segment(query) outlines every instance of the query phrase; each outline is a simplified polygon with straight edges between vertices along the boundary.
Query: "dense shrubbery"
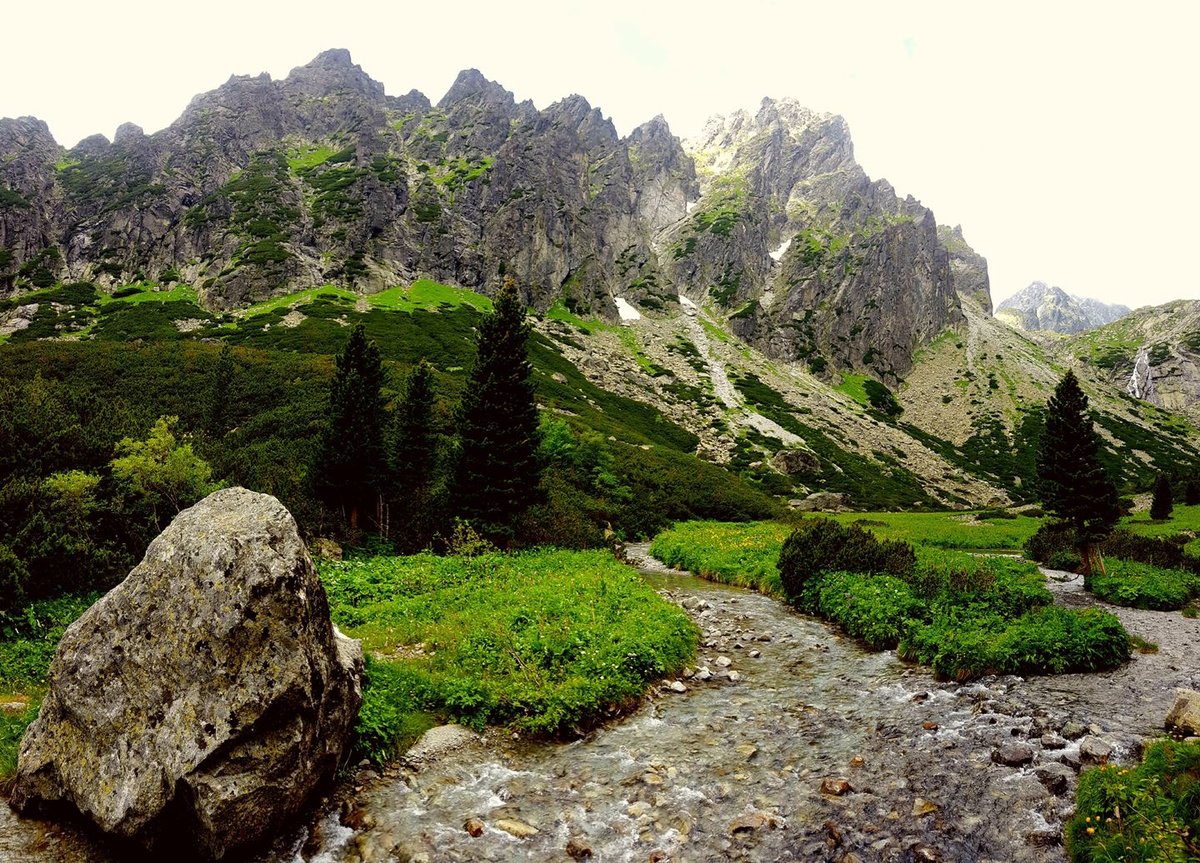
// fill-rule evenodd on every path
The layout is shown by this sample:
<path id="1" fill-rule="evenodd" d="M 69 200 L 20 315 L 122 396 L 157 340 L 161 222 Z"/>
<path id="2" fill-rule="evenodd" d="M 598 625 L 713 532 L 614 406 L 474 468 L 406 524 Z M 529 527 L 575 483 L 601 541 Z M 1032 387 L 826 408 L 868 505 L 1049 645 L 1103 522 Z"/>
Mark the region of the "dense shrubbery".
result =
<path id="1" fill-rule="evenodd" d="M 1154 610 L 1177 610 L 1183 608 L 1192 599 L 1200 595 L 1200 576 L 1193 572 L 1114 558 L 1110 558 L 1106 564 L 1106 574 L 1095 573 L 1092 579 L 1092 591 L 1098 598 L 1117 605 Z"/>
<path id="2" fill-rule="evenodd" d="M 1093 573 L 1090 590 L 1099 598 L 1117 605 L 1156 610 L 1178 610 L 1200 595 L 1200 560 L 1186 553 L 1182 543 L 1169 538 L 1144 536 L 1124 529 L 1113 531 L 1099 546 L 1106 559 L 1104 572 Z M 1069 525 L 1051 523 L 1042 527 L 1025 546 L 1027 555 L 1052 568 L 1074 570 L 1080 562 L 1075 550 L 1075 534 Z"/>
<path id="3" fill-rule="evenodd" d="M 824 573 L 811 582 L 807 590 L 809 597 L 804 605 L 821 616 L 837 623 L 849 634 L 864 641 L 870 647 L 877 650 L 895 647 L 901 636 L 922 614 L 922 604 L 905 581 L 894 576 L 841 572 Z"/>
<path id="4" fill-rule="evenodd" d="M 964 679 L 988 673 L 1051 673 L 1112 668 L 1130 656 L 1130 640 L 1117 618 L 1101 611 L 1081 612 L 1051 607 L 1052 597 L 1035 565 L 1006 557 L 981 557 L 942 548 L 962 531 L 962 522 L 939 520 L 932 514 L 912 517 L 929 543 L 913 548 L 898 540 L 880 541 L 863 532 L 862 525 L 873 526 L 892 538 L 904 534 L 887 514 L 858 522 L 851 533 L 834 530 L 829 519 L 804 519 L 795 533 L 779 522 L 742 525 L 701 522 L 679 525 L 655 538 L 651 552 L 664 561 L 725 582 L 743 584 L 786 597 L 799 608 L 837 623 L 847 632 L 877 649 L 896 646 L 900 656 L 932 666 L 939 676 Z M 845 571 L 852 566 L 874 569 L 875 573 Z M 790 542 L 795 553 L 786 559 L 782 551 Z M 1010 541 L 1006 534 L 997 534 L 997 541 Z"/>
<path id="5" fill-rule="evenodd" d="M 1080 777 L 1075 815 L 1067 822 L 1064 832 L 1065 842 L 1073 863 L 1101 863 L 1105 861 L 1137 861 L 1141 863 L 1172 863 L 1200 859 L 1200 743 L 1163 740 L 1154 741 L 1146 748 L 1141 765 L 1131 768 L 1105 765 L 1086 771 Z"/>
<path id="6" fill-rule="evenodd" d="M 877 539 L 874 534 L 855 524 L 843 525 L 830 519 L 806 519 L 788 536 L 781 549 L 777 564 L 781 583 L 786 596 L 794 602 L 800 599 L 809 580 L 823 573 L 838 571 L 887 574 L 903 577 L 912 573 L 916 560 L 912 547 L 901 541 Z"/>
<path id="7" fill-rule="evenodd" d="M 932 621 L 914 626 L 901 643 L 898 652 L 904 658 L 930 665 L 938 676 L 963 680 L 990 673 L 1031 674 L 1082 672 L 1114 668 L 1127 660 L 1131 653 L 1129 637 L 1115 616 L 1096 609 L 1077 611 L 1054 606 L 1039 607 L 1015 618 L 976 609 L 942 605 L 934 610 Z"/>

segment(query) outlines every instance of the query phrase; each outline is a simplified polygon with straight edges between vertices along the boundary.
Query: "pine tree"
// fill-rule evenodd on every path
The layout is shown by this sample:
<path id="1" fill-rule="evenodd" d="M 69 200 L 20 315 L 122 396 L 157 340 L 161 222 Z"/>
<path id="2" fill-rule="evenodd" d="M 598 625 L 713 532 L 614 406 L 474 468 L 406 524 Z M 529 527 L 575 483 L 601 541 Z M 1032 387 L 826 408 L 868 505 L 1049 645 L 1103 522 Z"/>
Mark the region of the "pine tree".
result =
<path id="1" fill-rule="evenodd" d="M 1152 502 L 1150 508 L 1150 517 L 1155 520 L 1164 520 L 1170 518 L 1174 503 L 1170 481 L 1165 473 L 1160 473 L 1153 490 Z"/>
<path id="2" fill-rule="evenodd" d="M 511 544 L 517 519 L 540 498 L 539 423 L 526 345 L 529 329 L 515 281 L 508 277 L 496 298 L 494 311 L 480 324 L 476 359 L 458 414 L 460 445 L 453 486 L 453 499 L 458 513 L 491 540 Z"/>
<path id="3" fill-rule="evenodd" d="M 1185 504 L 1189 506 L 1200 504 L 1200 480 L 1191 477 L 1185 484 Z"/>
<path id="4" fill-rule="evenodd" d="M 392 514 L 402 526 L 396 542 L 404 551 L 415 551 L 427 546 L 437 521 L 434 487 L 436 477 L 438 442 L 433 413 L 435 400 L 431 365 L 422 358 L 408 375 L 403 396 L 396 410 L 393 444 L 390 451 L 392 484 Z"/>
<path id="5" fill-rule="evenodd" d="M 222 347 L 217 364 L 210 379 L 209 400 L 205 415 L 205 430 L 214 437 L 220 437 L 225 434 L 228 423 L 228 410 L 231 388 L 236 372 L 236 368 L 230 344 L 226 341 Z"/>
<path id="6" fill-rule="evenodd" d="M 1037 470 L 1042 500 L 1046 509 L 1072 525 L 1075 530 L 1083 567 L 1086 587 L 1090 587 L 1090 577 L 1095 567 L 1104 569 L 1096 546 L 1118 521 L 1119 507 L 1115 487 L 1098 458 L 1099 442 L 1088 408 L 1088 401 L 1072 371 L 1067 371 L 1047 405 L 1046 425 L 1037 458 Z"/>
<path id="7" fill-rule="evenodd" d="M 386 464 L 383 436 L 385 421 L 384 403 L 381 391 L 385 379 L 378 348 L 367 339 L 361 323 L 353 331 L 343 351 L 336 359 L 336 372 L 330 388 L 328 422 L 310 476 L 316 495 L 328 504 L 341 508 L 348 520 L 351 532 L 357 534 L 361 512 L 373 513 L 376 527 L 381 520 L 381 491 L 385 480 Z"/>

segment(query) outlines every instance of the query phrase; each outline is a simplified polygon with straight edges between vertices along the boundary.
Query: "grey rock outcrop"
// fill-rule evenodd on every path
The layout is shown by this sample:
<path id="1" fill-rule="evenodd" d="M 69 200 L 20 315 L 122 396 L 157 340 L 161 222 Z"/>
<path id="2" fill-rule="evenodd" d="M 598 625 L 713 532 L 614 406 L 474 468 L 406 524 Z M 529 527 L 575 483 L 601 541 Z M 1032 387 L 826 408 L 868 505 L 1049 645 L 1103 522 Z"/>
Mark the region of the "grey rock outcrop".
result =
<path id="1" fill-rule="evenodd" d="M 975 301 L 988 313 L 992 313 L 992 304 L 990 290 L 990 280 L 986 258 L 979 254 L 966 242 L 961 225 L 952 227 L 938 226 L 938 238 L 946 248 L 950 256 L 951 275 L 955 291 L 962 297 L 967 297 Z"/>
<path id="2" fill-rule="evenodd" d="M 290 514 L 275 498 L 238 488 L 219 490 L 183 513 L 151 544 L 141 564 L 65 632 L 51 667 L 49 689 L 38 717 L 22 740 L 12 802 L 21 810 L 48 811 L 63 804 L 77 810 L 106 832 L 164 854 L 186 842 L 185 854 L 214 860 L 268 837 L 299 812 L 320 785 L 330 779 L 344 755 L 361 700 L 362 646 L 340 635 L 330 622 L 327 600 Z"/>
<path id="3" fill-rule="evenodd" d="M 741 111 L 711 120 L 698 139 L 688 143 L 702 177 L 702 195 L 689 214 L 660 237 L 665 266 L 680 293 L 730 309 L 730 324 L 737 334 L 774 357 L 807 361 L 815 372 L 827 367 L 862 370 L 884 381 L 896 381 L 911 368 L 913 350 L 964 318 L 952 282 L 949 253 L 940 241 L 933 213 L 911 197 L 900 199 L 887 181 L 871 179 L 856 162 L 847 123 L 839 116 L 814 112 L 789 99 L 767 99 L 753 115 Z"/>

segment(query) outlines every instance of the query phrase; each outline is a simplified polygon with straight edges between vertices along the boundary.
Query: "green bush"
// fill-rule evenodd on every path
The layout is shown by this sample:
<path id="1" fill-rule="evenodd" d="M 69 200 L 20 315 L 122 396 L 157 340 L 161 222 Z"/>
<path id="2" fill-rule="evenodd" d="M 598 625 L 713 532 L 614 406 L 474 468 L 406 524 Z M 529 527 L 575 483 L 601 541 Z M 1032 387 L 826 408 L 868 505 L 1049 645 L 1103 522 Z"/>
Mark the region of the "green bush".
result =
<path id="1" fill-rule="evenodd" d="M 1191 599 L 1200 595 L 1200 575 L 1180 569 L 1164 568 L 1136 562 L 1110 558 L 1106 563 L 1106 574 L 1094 573 L 1092 579 L 1092 591 L 1097 597 L 1113 604 L 1136 608 L 1158 610 L 1177 610 L 1183 608 Z"/>
<path id="2" fill-rule="evenodd" d="M 1060 522 L 1048 522 L 1040 526 L 1037 530 L 1024 544 L 1024 551 L 1027 558 L 1047 565 L 1052 555 L 1069 553 L 1078 558 L 1075 530 L 1068 524 Z"/>
<path id="3" fill-rule="evenodd" d="M 1164 568 L 1189 569 L 1193 571 L 1200 571 L 1200 562 L 1186 554 L 1183 549 L 1183 543 L 1169 538 L 1143 536 L 1126 529 L 1121 529 L 1112 532 L 1101 544 L 1101 552 L 1108 556 Z"/>
<path id="4" fill-rule="evenodd" d="M 1115 668 L 1128 659 L 1131 653 L 1129 637 L 1115 616 L 1096 609 L 1077 611 L 1054 606 L 1039 608 L 1014 619 L 975 608 L 941 605 L 935 610 L 931 622 L 914 627 L 897 649 L 902 658 L 927 664 L 941 678 L 965 680 L 987 674 L 1031 674 L 1085 672 Z"/>
<path id="5" fill-rule="evenodd" d="M 786 539 L 779 554 L 778 567 L 781 584 L 788 599 L 798 604 L 804 595 L 806 582 L 818 574 L 835 571 L 888 574 L 901 577 L 911 574 L 916 564 L 915 553 L 909 544 L 896 540 L 880 540 L 857 524 L 844 525 L 825 517 L 804 520 Z"/>
<path id="6" fill-rule="evenodd" d="M 922 548 L 917 559 L 917 566 L 905 579 L 919 596 L 931 603 L 935 601 L 958 606 L 970 606 L 982 613 L 996 614 L 1008 619 L 1052 603 L 1052 597 L 1040 572 L 1032 565 L 1024 561 L 997 557 L 982 557 Z"/>
<path id="7" fill-rule="evenodd" d="M 913 622 L 921 616 L 923 605 L 904 581 L 893 576 L 838 572 L 824 574 L 809 591 L 815 595 L 809 605 L 822 616 L 837 623 L 849 634 L 863 641 L 873 649 L 880 650 L 895 647 Z"/>
<path id="8" fill-rule="evenodd" d="M 1101 863 L 1105 861 L 1138 861 L 1142 863 L 1182 863 L 1200 858 L 1200 743 L 1159 739 L 1146 747 L 1141 765 L 1131 768 L 1109 764 L 1085 771 L 1080 777 L 1075 813 L 1065 826 L 1064 839 L 1072 863 Z"/>

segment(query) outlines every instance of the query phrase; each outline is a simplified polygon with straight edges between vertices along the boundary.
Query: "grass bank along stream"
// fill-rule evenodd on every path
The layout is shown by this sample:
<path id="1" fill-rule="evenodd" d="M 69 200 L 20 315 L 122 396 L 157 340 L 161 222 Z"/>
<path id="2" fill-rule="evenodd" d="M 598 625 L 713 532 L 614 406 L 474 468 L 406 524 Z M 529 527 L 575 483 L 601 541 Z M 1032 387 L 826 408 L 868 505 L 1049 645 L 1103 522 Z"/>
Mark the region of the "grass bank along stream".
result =
<path id="1" fill-rule="evenodd" d="M 941 677 L 965 680 L 991 673 L 1055 673 L 1112 669 L 1130 657 L 1131 639 L 1114 616 L 1098 609 L 1069 610 L 1055 607 L 1035 565 L 1007 558 L 975 556 L 953 548 L 1011 548 L 1037 524 L 1034 519 L 974 523 L 946 514 L 872 514 L 840 519 L 891 538 L 901 537 L 914 542 L 915 567 L 890 575 L 837 571 L 850 566 L 838 562 L 808 580 L 803 591 L 789 596 L 776 567 L 781 547 L 794 525 L 774 522 L 737 525 L 708 522 L 683 523 L 657 537 L 650 551 L 664 562 L 724 582 L 745 585 L 788 600 L 799 608 L 832 621 L 874 649 L 896 648 L 901 657 L 928 665 Z"/>
<path id="2" fill-rule="evenodd" d="M 497 723 L 551 736 L 585 726 L 637 703 L 651 681 L 677 671 L 695 655 L 698 630 L 681 610 L 659 597 L 632 569 L 615 561 L 609 553 L 544 550 L 510 555 L 490 554 L 477 557 L 368 557 L 319 565 L 335 623 L 349 635 L 362 639 L 368 659 L 364 704 L 359 716 L 357 747 L 361 753 L 382 760 L 430 726 L 451 719 L 476 727 Z M 0 714 L 0 778 L 13 772 L 20 735 L 35 716 L 54 649 L 66 626 L 89 607 L 91 599 L 61 600 L 31 605 L 27 621 L 0 640 L 0 704 L 29 700 L 29 707 Z"/>

